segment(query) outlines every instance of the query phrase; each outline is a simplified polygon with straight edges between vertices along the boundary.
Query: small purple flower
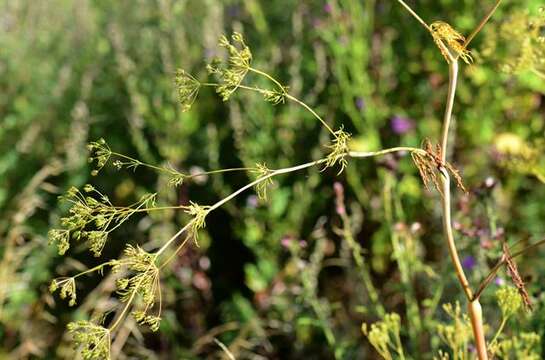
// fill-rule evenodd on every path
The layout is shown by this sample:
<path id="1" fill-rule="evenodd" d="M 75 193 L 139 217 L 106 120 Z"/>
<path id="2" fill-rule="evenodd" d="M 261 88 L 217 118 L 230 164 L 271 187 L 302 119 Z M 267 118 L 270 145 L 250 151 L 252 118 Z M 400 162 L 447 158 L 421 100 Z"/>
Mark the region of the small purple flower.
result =
<path id="1" fill-rule="evenodd" d="M 497 286 L 501 286 L 505 285 L 505 281 L 501 276 L 500 278 L 499 276 L 495 278 L 494 282 Z"/>
<path id="2" fill-rule="evenodd" d="M 361 97 L 357 97 L 355 103 L 356 106 L 358 110 L 361 110 L 365 108 L 365 102 L 363 98 Z"/>
<path id="3" fill-rule="evenodd" d="M 472 256 L 471 255 L 466 257 L 462 260 L 462 266 L 469 271 L 472 271 L 476 265 L 476 259 Z"/>
<path id="4" fill-rule="evenodd" d="M 390 124 L 392 129 L 395 134 L 401 135 L 406 133 L 413 129 L 415 125 L 414 124 L 413 120 L 410 119 L 405 117 L 398 116 L 394 116 L 391 120 Z"/>
<path id="5" fill-rule="evenodd" d="M 327 13 L 331 13 L 332 9 L 332 7 L 330 3 L 326 3 L 324 6 L 324 11 Z"/>

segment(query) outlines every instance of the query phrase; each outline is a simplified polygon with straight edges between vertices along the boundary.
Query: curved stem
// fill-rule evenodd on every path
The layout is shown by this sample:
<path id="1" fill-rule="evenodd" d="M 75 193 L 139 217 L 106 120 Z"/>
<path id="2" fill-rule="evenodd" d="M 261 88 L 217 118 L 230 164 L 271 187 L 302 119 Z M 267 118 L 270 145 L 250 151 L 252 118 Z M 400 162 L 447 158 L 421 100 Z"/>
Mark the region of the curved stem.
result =
<path id="1" fill-rule="evenodd" d="M 254 68 L 250 67 L 249 66 L 248 70 L 253 72 L 266 78 L 275 84 L 276 87 L 283 93 L 285 97 L 303 107 L 308 111 L 326 127 L 329 132 L 335 135 L 334 131 L 331 128 L 312 108 L 302 101 L 291 95 L 287 92 L 286 88 L 280 82 L 270 75 L 264 72 Z"/>
<path id="2" fill-rule="evenodd" d="M 275 176 L 293 172 L 322 164 L 326 162 L 328 158 L 323 158 L 318 160 L 282 169 L 272 170 L 267 174 L 240 188 L 236 191 L 207 208 L 208 213 L 220 207 L 243 192 Z M 382 155 L 390 153 L 403 151 L 412 152 L 423 152 L 422 149 L 407 147 L 397 147 L 373 152 L 349 152 L 348 156 L 355 158 L 363 158 Z M 154 263 L 159 256 L 180 236 L 189 229 L 194 219 L 185 225 L 154 253 Z M 137 293 L 142 281 L 136 285 L 135 289 L 127 301 L 123 309 L 114 321 L 112 325 L 109 327 L 110 331 L 116 328 L 129 309 L 133 300 Z M 165 261 L 158 267 L 158 271 L 171 261 L 174 257 L 185 245 L 189 239 L 188 236 Z"/>
<path id="3" fill-rule="evenodd" d="M 308 111 L 317 119 L 324 125 L 331 134 L 335 135 L 335 133 L 332 129 L 325 121 L 322 117 L 321 117 L 310 107 L 307 104 L 293 96 L 286 93 L 285 96 L 290 100 L 302 106 L 303 107 Z"/>
<path id="4" fill-rule="evenodd" d="M 443 194 L 441 199 L 443 215 L 443 226 L 449 252 L 458 279 L 468 300 L 468 311 L 470 316 L 475 342 L 477 352 L 479 360 L 488 360 L 487 348 L 483 324 L 482 309 L 478 299 L 474 299 L 473 294 L 461 263 L 454 239 L 452 228 L 451 213 L 451 205 L 450 178 L 446 169 L 441 167 Z M 458 60 L 450 56 L 449 67 L 449 83 L 446 107 L 443 122 L 443 127 L 441 143 L 441 160 L 443 164 L 446 163 L 449 128 L 452 116 L 452 112 L 456 90 L 458 71 Z"/>
<path id="5" fill-rule="evenodd" d="M 449 253 L 454 266 L 456 274 L 466 296 L 470 301 L 473 297 L 473 294 L 466 276 L 464 272 L 462 264 L 460 260 L 454 239 L 451 223 L 451 219 L 450 178 L 447 172 L 444 168 L 441 168 L 441 172 L 443 176 L 442 182 L 443 188 L 442 206 L 443 216 L 443 227 L 447 242 Z"/>
<path id="6" fill-rule="evenodd" d="M 286 93 L 285 87 L 278 81 L 275 78 L 264 72 L 259 70 L 252 67 L 249 67 L 248 70 L 253 72 L 266 78 L 273 82 L 279 89 L 281 92 Z"/>
<path id="7" fill-rule="evenodd" d="M 284 96 L 291 101 L 296 103 L 304 108 L 309 112 L 318 120 L 324 125 L 329 132 L 335 136 L 335 133 L 331 127 L 326 123 L 324 119 L 317 114 L 312 108 L 302 101 L 284 91 L 283 92 Z M 246 90 L 254 91 L 262 94 L 266 94 L 267 90 L 252 86 L 247 86 L 242 84 L 238 86 L 238 88 Z"/>

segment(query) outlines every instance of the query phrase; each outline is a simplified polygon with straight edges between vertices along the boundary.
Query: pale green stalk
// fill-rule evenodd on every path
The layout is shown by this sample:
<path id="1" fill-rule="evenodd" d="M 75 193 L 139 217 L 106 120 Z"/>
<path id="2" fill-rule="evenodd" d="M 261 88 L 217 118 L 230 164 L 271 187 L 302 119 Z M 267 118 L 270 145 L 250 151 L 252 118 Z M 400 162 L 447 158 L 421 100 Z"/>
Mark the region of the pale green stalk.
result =
<path id="1" fill-rule="evenodd" d="M 468 309 L 472 325 L 478 358 L 480 360 L 487 360 L 488 356 L 483 324 L 482 309 L 478 299 L 473 299 L 473 293 L 471 289 L 459 257 L 455 242 L 452 228 L 451 213 L 451 203 L 450 178 L 445 168 L 441 167 L 443 195 L 441 199 L 443 215 L 443 226 L 449 252 L 452 261 L 459 281 L 469 302 Z M 443 122 L 443 129 L 441 143 L 441 160 L 444 165 L 446 160 L 449 130 L 451 120 L 456 88 L 458 72 L 458 61 L 452 56 L 450 56 L 449 67 L 449 83 L 446 107 Z"/>

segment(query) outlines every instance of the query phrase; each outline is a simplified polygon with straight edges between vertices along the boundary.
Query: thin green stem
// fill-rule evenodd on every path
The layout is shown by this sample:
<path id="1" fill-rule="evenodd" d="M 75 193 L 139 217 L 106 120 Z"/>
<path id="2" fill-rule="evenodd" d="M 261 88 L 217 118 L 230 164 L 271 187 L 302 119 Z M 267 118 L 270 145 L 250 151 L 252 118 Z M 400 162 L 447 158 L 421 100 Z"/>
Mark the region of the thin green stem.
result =
<path id="1" fill-rule="evenodd" d="M 441 159 L 442 163 L 446 163 L 447 153 L 447 148 L 449 137 L 449 131 L 456 91 L 458 74 L 458 63 L 456 59 L 452 59 L 449 63 L 449 81 L 447 99 L 443 121 L 443 128 L 441 145 L 442 155 Z"/>
<path id="2" fill-rule="evenodd" d="M 266 78 L 273 82 L 279 89 L 279 90 L 285 94 L 287 94 L 284 86 L 278 81 L 273 77 L 266 73 L 254 68 L 250 67 L 249 66 L 248 70 L 253 72 Z"/>
<path id="3" fill-rule="evenodd" d="M 502 317 L 502 320 L 500 325 L 492 340 L 489 342 L 490 346 L 492 346 L 496 343 L 499 336 L 503 331 L 508 319 L 504 317 Z"/>
<path id="4" fill-rule="evenodd" d="M 187 174 L 183 173 L 171 168 L 157 166 L 150 164 L 142 162 L 141 161 L 120 153 L 115 152 L 111 152 L 111 155 L 128 160 L 128 161 L 136 166 L 141 166 L 145 167 L 161 172 L 167 173 L 171 175 L 178 176 L 180 175 L 188 179 L 197 177 L 222 173 L 244 171 L 255 171 L 258 169 L 251 167 L 247 167 L 231 168 L 221 169 L 217 170 L 205 171 L 193 174 Z"/>
<path id="5" fill-rule="evenodd" d="M 501 0 L 496 0 L 495 4 L 484 17 L 479 24 L 474 30 L 467 38 L 464 44 L 464 48 L 467 48 L 476 35 L 481 31 L 484 26 L 489 20 L 492 16 L 499 6 L 501 2 Z"/>
<path id="6" fill-rule="evenodd" d="M 469 302 L 468 307 L 468 311 L 470 316 L 478 358 L 480 360 L 487 360 L 488 357 L 483 325 L 482 309 L 478 299 L 474 299 L 473 293 L 470 286 L 462 266 L 456 246 L 452 229 L 451 210 L 451 205 L 450 178 L 446 169 L 441 165 L 443 195 L 441 199 L 443 216 L 443 226 L 449 252 L 458 279 Z M 441 162 L 445 165 L 447 158 L 447 150 L 449 130 L 452 114 L 457 82 L 458 70 L 458 61 L 449 53 L 449 82 L 446 107 L 443 122 L 443 127 L 441 143 Z"/>
<path id="7" fill-rule="evenodd" d="M 428 154 L 425 151 L 419 148 L 407 147 L 396 147 L 377 151 L 367 152 L 350 151 L 348 155 L 353 158 L 364 158 L 378 156 L 396 152 L 416 152 L 424 155 Z"/>
<path id="8" fill-rule="evenodd" d="M 189 228 L 192 224 L 193 220 L 189 222 L 175 234 L 155 253 L 156 258 L 160 256 L 175 240 Z"/>
<path id="9" fill-rule="evenodd" d="M 86 270 L 75 275 L 71 277 L 68 277 L 60 281 L 66 280 L 71 278 L 75 279 L 79 277 L 93 272 L 102 270 L 102 268 L 111 264 L 112 264 L 112 261 L 108 261 L 108 262 L 103 263 L 92 268 Z"/>
<path id="10" fill-rule="evenodd" d="M 292 172 L 315 166 L 326 162 L 325 158 L 319 160 L 287 168 L 284 168 L 276 170 L 272 170 L 269 174 L 265 175 L 246 185 L 236 191 L 225 198 L 221 200 L 210 206 L 209 211 L 213 211 L 237 196 L 241 193 L 266 180 L 275 176 Z"/>
<path id="11" fill-rule="evenodd" d="M 111 155 L 117 157 L 127 160 L 136 166 L 141 166 L 153 169 L 157 171 L 163 172 L 167 172 L 171 174 L 178 174 L 178 172 L 174 171 L 174 170 L 162 167 L 159 167 L 151 164 L 145 163 L 141 161 L 126 155 L 119 153 L 115 152 L 111 152 Z"/>
<path id="12" fill-rule="evenodd" d="M 138 206 L 137 208 L 128 210 L 128 211 L 125 217 L 123 217 L 121 221 L 118 222 L 115 226 L 110 229 L 106 230 L 108 234 L 112 232 L 119 227 L 126 221 L 136 212 L 140 210 L 144 210 L 146 209 L 142 207 L 146 205 L 146 201 L 142 201 Z M 109 220 L 111 221 L 113 218 Z"/>
<path id="13" fill-rule="evenodd" d="M 252 167 L 241 167 L 237 168 L 230 168 L 215 170 L 201 172 L 193 174 L 189 174 L 185 177 L 189 178 L 192 178 L 201 176 L 210 175 L 229 172 L 248 171 L 256 171 L 259 169 Z"/>
<path id="14" fill-rule="evenodd" d="M 178 206 L 166 206 L 160 207 L 146 208 L 134 209 L 133 211 L 134 213 L 143 212 L 161 211 L 170 210 L 177 210 L 182 209 L 186 206 L 180 205 Z"/>
<path id="15" fill-rule="evenodd" d="M 286 93 L 285 96 L 290 100 L 298 104 L 307 110 L 317 119 L 324 125 L 329 132 L 335 136 L 335 133 L 329 125 L 310 107 L 305 103 L 289 94 Z"/>
<path id="16" fill-rule="evenodd" d="M 269 173 L 242 187 L 228 196 L 208 207 L 206 212 L 208 213 L 220 207 L 245 191 L 275 176 L 288 173 L 294 172 L 325 163 L 327 161 L 326 157 L 318 160 L 291 167 L 273 170 Z M 365 152 L 367 153 L 357 152 L 349 153 L 350 156 L 356 158 L 362 158 L 381 155 L 398 151 L 423 151 L 420 149 L 405 147 L 398 147 L 374 152 Z M 154 263 L 159 257 L 176 239 L 190 228 L 194 220 L 188 223 L 175 234 L 154 253 Z M 109 329 L 112 330 L 118 326 L 121 320 L 127 312 L 142 282 L 141 280 L 135 287 L 124 308 Z M 173 253 L 157 268 L 159 270 L 168 264 L 179 252 L 185 245 L 189 241 L 189 237 L 186 237 Z"/>
<path id="17" fill-rule="evenodd" d="M 120 314 L 118 315 L 113 324 L 108 327 L 109 331 L 113 331 L 121 322 L 128 310 L 131 306 L 132 302 L 145 278 L 143 276 L 140 281 L 136 285 L 128 300 L 127 298 L 126 304 Z M 149 268 L 151 269 L 151 265 Z"/>
<path id="18" fill-rule="evenodd" d="M 159 271 L 160 270 L 168 264 L 174 259 L 185 245 L 190 239 L 190 237 L 186 237 L 175 250 L 159 267 Z"/>
<path id="19" fill-rule="evenodd" d="M 335 136 L 335 133 L 331 127 L 326 123 L 324 119 L 317 114 L 312 108 L 302 101 L 295 97 L 287 93 L 283 88 L 281 84 L 267 74 L 254 69 L 253 71 L 257 72 L 261 74 L 274 81 L 277 86 L 281 87 L 283 93 L 286 98 L 296 103 L 304 108 L 314 116 L 318 120 L 324 125 L 329 132 Z M 258 92 L 262 94 L 266 94 L 267 90 L 256 87 L 248 86 L 240 84 L 237 88 Z"/>
<path id="20" fill-rule="evenodd" d="M 427 29 L 430 33 L 432 32 L 431 29 L 425 21 L 408 5 L 402 0 L 397 0 L 409 13 Z"/>

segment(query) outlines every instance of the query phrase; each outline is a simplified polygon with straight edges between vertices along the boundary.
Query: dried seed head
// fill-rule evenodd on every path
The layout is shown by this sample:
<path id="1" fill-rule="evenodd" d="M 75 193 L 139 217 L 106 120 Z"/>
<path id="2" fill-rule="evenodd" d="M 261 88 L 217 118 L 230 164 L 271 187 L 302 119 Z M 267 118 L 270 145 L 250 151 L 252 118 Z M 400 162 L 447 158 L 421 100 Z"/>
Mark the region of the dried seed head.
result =
<path id="1" fill-rule="evenodd" d="M 444 58 L 449 62 L 451 58 L 449 51 L 453 51 L 456 55 L 461 57 L 464 62 L 468 64 L 472 63 L 473 61 L 470 51 L 465 48 L 465 37 L 458 32 L 451 26 L 447 23 L 442 21 L 435 21 L 430 25 L 432 37 L 439 48 Z"/>
<path id="2" fill-rule="evenodd" d="M 525 284 L 520 275 L 516 264 L 510 253 L 509 248 L 506 242 L 504 240 L 502 247 L 503 253 L 503 257 L 505 261 L 507 267 L 508 273 L 513 283 L 516 287 L 522 299 L 527 310 L 532 310 L 532 306 L 529 295 L 525 287 Z"/>
<path id="3" fill-rule="evenodd" d="M 430 190 L 430 182 L 434 185 L 438 192 L 442 194 L 442 188 L 440 180 L 436 173 L 442 169 L 443 169 L 451 174 L 455 181 L 458 187 L 467 193 L 466 189 L 459 171 L 451 164 L 447 162 L 445 164 L 442 160 L 442 149 L 438 143 L 434 149 L 431 143 L 428 139 L 425 139 L 422 147 L 424 151 L 413 151 L 411 154 L 412 159 L 419 171 L 421 177 L 427 189 Z"/>

